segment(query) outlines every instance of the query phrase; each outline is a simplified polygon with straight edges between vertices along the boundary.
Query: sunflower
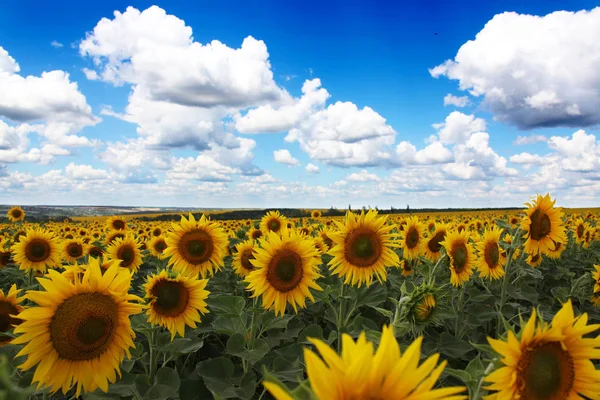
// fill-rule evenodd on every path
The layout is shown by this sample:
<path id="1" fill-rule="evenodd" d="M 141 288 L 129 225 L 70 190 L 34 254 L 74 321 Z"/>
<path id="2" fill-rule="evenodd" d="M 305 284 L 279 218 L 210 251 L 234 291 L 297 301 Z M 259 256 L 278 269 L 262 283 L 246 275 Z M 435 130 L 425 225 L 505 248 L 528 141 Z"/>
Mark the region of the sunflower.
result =
<path id="1" fill-rule="evenodd" d="M 61 389 L 64 395 L 76 384 L 76 398 L 82 391 L 91 392 L 98 388 L 106 392 L 109 382 L 114 383 L 125 354 L 130 357 L 129 348 L 134 346 L 135 334 L 131 328 L 129 316 L 141 312 L 142 306 L 130 301 L 143 301 L 139 297 L 127 293 L 131 285 L 132 272 L 120 268 L 115 264 L 102 276 L 98 260 L 92 258 L 82 279 L 72 283 L 57 271 L 50 270 L 46 276 L 37 280 L 46 291 L 28 291 L 27 298 L 37 304 L 21 312 L 17 317 L 23 321 L 14 331 L 18 336 L 12 343 L 25 345 L 16 357 L 27 356 L 26 360 L 19 368 L 23 370 L 36 369 L 31 382 L 38 382 L 38 387 L 49 387 L 52 394 Z"/>
<path id="2" fill-rule="evenodd" d="M 313 210 L 311 213 L 311 217 L 314 219 L 320 218 L 322 215 L 321 211 L 317 210 Z"/>
<path id="3" fill-rule="evenodd" d="M 441 244 L 450 228 L 450 224 L 435 224 L 434 229 L 435 229 L 431 235 L 431 236 L 426 238 L 426 242 L 424 248 L 424 254 L 426 258 L 432 261 L 436 261 L 440 259 L 442 255 L 441 252 L 442 245 Z"/>
<path id="4" fill-rule="evenodd" d="M 399 245 L 392 239 L 393 235 L 389 232 L 394 228 L 386 223 L 386 216 L 377 217 L 377 210 L 369 210 L 366 214 L 361 212 L 360 216 L 348 211 L 344 222 L 336 222 L 340 231 L 327 233 L 335 244 L 327 253 L 334 257 L 328 263 L 331 272 L 344 278 L 344 283 L 360 286 L 364 283 L 370 286 L 374 276 L 381 282 L 386 280 L 386 266 L 399 266 L 400 262 L 398 255 L 391 249 Z"/>
<path id="5" fill-rule="evenodd" d="M 96 246 L 92 246 L 88 248 L 88 253 L 90 257 L 100 258 L 101 257 L 104 255 L 104 250 L 100 247 Z"/>
<path id="6" fill-rule="evenodd" d="M 561 218 L 562 212 L 560 208 L 554 208 L 555 201 L 548 194 L 545 196 L 538 195 L 535 201 L 531 203 L 525 203 L 528 207 L 521 223 L 521 229 L 526 232 L 524 247 L 525 251 L 529 253 L 540 253 L 545 254 L 550 249 L 554 248 L 554 242 L 566 243 L 567 239 Z"/>
<path id="7" fill-rule="evenodd" d="M 63 259 L 69 263 L 73 264 L 78 262 L 82 258 L 86 255 L 87 249 L 88 246 L 80 239 L 73 239 L 67 240 L 62 242 L 63 252 Z"/>
<path id="8" fill-rule="evenodd" d="M 8 219 L 12 222 L 15 222 L 24 220 L 25 216 L 25 212 L 22 208 L 18 206 L 13 206 L 15 207 L 12 207 L 8 210 L 7 215 Z"/>
<path id="9" fill-rule="evenodd" d="M 129 269 L 135 272 L 137 271 L 143 262 L 140 249 L 140 243 L 130 235 L 128 235 L 123 238 L 118 238 L 106 249 L 108 260 L 119 260 L 121 267 Z"/>
<path id="10" fill-rule="evenodd" d="M 411 260 L 419 257 L 423 252 L 423 247 L 425 243 L 424 239 L 425 233 L 425 226 L 421 223 L 417 217 L 411 217 L 405 222 L 407 222 L 403 232 L 400 237 L 400 242 L 401 246 L 404 250 L 403 254 L 403 258 L 407 260 Z"/>
<path id="11" fill-rule="evenodd" d="M 592 276 L 594 280 L 595 283 L 593 291 L 594 293 L 599 292 L 600 292 L 600 265 L 593 265 L 593 266 L 595 269 L 596 270 L 592 272 Z"/>
<path id="12" fill-rule="evenodd" d="M 528 256 L 526 259 L 527 264 L 534 268 L 538 267 L 541 264 L 542 260 L 542 256 L 540 253 L 536 253 L 534 254 L 528 254 Z"/>
<path id="13" fill-rule="evenodd" d="M 36 229 L 28 229 L 24 237 L 21 237 L 19 242 L 14 244 L 12 247 L 14 261 L 18 264 L 21 270 L 35 270 L 44 273 L 47 268 L 59 267 L 62 261 L 60 243 L 58 239 L 47 231 L 40 228 Z"/>
<path id="14" fill-rule="evenodd" d="M 109 231 L 125 231 L 127 227 L 127 223 L 125 219 L 121 217 L 117 216 L 113 216 L 109 218 L 108 217 L 106 224 Z"/>
<path id="15" fill-rule="evenodd" d="M 273 309 L 277 315 L 284 314 L 287 303 L 291 304 L 297 313 L 297 307 L 305 308 L 305 301 L 307 297 L 314 302 L 314 298 L 309 289 L 323 290 L 315 281 L 321 276 L 318 272 L 320 261 L 320 256 L 312 241 L 306 237 L 300 236 L 294 231 L 283 229 L 280 235 L 274 232 L 269 232 L 268 237 L 260 240 L 260 248 L 256 248 L 254 252 L 254 258 L 249 261 L 257 269 L 246 275 L 245 279 L 249 284 L 247 289 L 253 292 L 252 297 L 262 296 L 263 307 L 268 310 Z"/>
<path id="16" fill-rule="evenodd" d="M 272 232 L 279 233 L 283 228 L 287 226 L 288 221 L 286 217 L 280 214 L 279 211 L 271 211 L 266 213 L 266 215 L 262 217 L 260 224 L 260 228 L 264 235 L 268 232 Z"/>
<path id="17" fill-rule="evenodd" d="M 171 278 L 166 270 L 162 270 L 159 274 L 149 276 L 145 285 L 145 298 L 149 300 L 149 306 L 146 312 L 150 324 L 163 326 L 170 331 L 172 341 L 177 333 L 183 338 L 185 333 L 185 324 L 196 329 L 196 322 L 201 322 L 200 314 L 208 313 L 206 300 L 209 294 L 205 288 L 208 280 L 180 275 Z"/>
<path id="18" fill-rule="evenodd" d="M 338 355 L 325 341 L 309 338 L 319 354 L 305 348 L 304 355 L 307 376 L 313 393 L 318 400 L 377 399 L 411 400 L 426 399 L 437 400 L 441 399 L 450 400 L 467 399 L 467 396 L 458 395 L 467 389 L 460 387 L 433 388 L 443 371 L 447 362 L 443 361 L 438 365 L 439 354 L 434 354 L 420 365 L 422 336 L 411 343 L 402 355 L 392 327 L 386 326 L 383 330 L 378 348 L 375 352 L 373 343 L 367 340 L 365 333 L 361 333 L 356 341 L 348 334 L 342 335 L 342 355 Z M 274 383 L 264 382 L 265 387 L 278 400 L 291 398 L 283 388 Z"/>
<path id="19" fill-rule="evenodd" d="M 585 230 L 588 226 L 587 225 L 582 218 L 578 218 L 575 223 L 575 227 L 574 232 L 575 240 L 577 244 L 582 244 L 584 240 L 584 234 Z"/>
<path id="20" fill-rule="evenodd" d="M 166 239 L 167 247 L 163 253 L 166 257 L 170 257 L 169 264 L 173 266 L 173 269 L 179 272 L 201 274 L 202 278 L 213 275 L 216 271 L 221 269 L 223 264 L 223 258 L 227 252 L 228 239 L 226 233 L 219 224 L 208 219 L 203 214 L 197 222 L 190 212 L 188 220 L 183 215 L 179 224 L 173 224 L 174 230 L 168 233 Z"/>
<path id="21" fill-rule="evenodd" d="M 492 280 L 498 279 L 504 276 L 503 261 L 502 257 L 500 255 L 501 250 L 499 243 L 502 230 L 495 226 L 490 229 L 486 230 L 481 241 L 476 244 L 476 249 L 479 254 L 479 256 L 476 262 L 481 277 L 488 278 Z"/>
<path id="22" fill-rule="evenodd" d="M 254 247 L 254 241 L 249 240 L 236 245 L 236 252 L 233 258 L 233 268 L 235 273 L 243 278 L 251 272 L 255 270 L 255 268 L 250 261 L 255 258 L 253 253 Z"/>
<path id="23" fill-rule="evenodd" d="M 469 233 L 466 229 L 461 232 L 449 232 L 444 241 L 440 243 L 445 249 L 450 259 L 451 280 L 452 286 L 461 286 L 464 282 L 468 281 L 473 272 L 473 267 L 475 263 L 475 258 L 474 251 L 471 244 L 469 242 Z"/>
<path id="24" fill-rule="evenodd" d="M 404 259 L 400 260 L 400 268 L 402 271 L 402 276 L 406 276 L 405 277 L 412 275 L 413 271 L 413 269 L 410 262 Z"/>
<path id="25" fill-rule="evenodd" d="M 163 232 L 161 228 L 157 226 L 158 227 L 154 227 L 151 233 L 151 236 L 156 237 L 162 236 L 163 234 Z"/>
<path id="26" fill-rule="evenodd" d="M 327 246 L 321 237 L 315 237 L 314 239 L 313 237 L 314 244 L 317 249 L 321 255 L 327 253 L 328 249 L 329 250 Z"/>
<path id="27" fill-rule="evenodd" d="M 19 313 L 24 309 L 20 305 L 24 298 L 25 297 L 17 297 L 21 289 L 17 289 L 16 284 L 13 284 L 6 295 L 1 288 L 0 291 L 0 347 L 10 343 L 12 339 L 11 337 L 1 335 L 3 333 L 9 332 L 13 327 L 21 323 L 20 319 L 13 317 Z"/>
<path id="28" fill-rule="evenodd" d="M 3 268 L 8 266 L 12 261 L 12 254 L 10 250 L 5 251 L 4 247 L 0 246 L 0 268 Z"/>
<path id="29" fill-rule="evenodd" d="M 553 241 L 554 246 L 550 249 L 547 250 L 546 256 L 552 259 L 559 259 L 566 248 L 565 244 L 564 244 L 560 242 L 555 242 Z"/>
<path id="30" fill-rule="evenodd" d="M 105 245 L 110 245 L 116 240 L 120 238 L 120 239 L 124 239 L 126 235 L 125 234 L 124 232 L 120 231 L 113 231 L 108 233 L 104 240 Z"/>
<path id="31" fill-rule="evenodd" d="M 329 236 L 328 234 L 332 232 L 331 231 L 327 229 L 323 229 L 318 232 L 319 237 L 321 238 L 327 247 L 327 250 L 329 250 L 334 246 L 334 242 L 333 241 Z"/>
<path id="32" fill-rule="evenodd" d="M 600 325 L 587 325 L 588 317 L 585 313 L 578 317 L 574 315 L 571 300 L 568 300 L 554 317 L 550 325 L 542 323 L 536 327 L 536 312 L 534 308 L 530 318 L 521 332 L 520 339 L 510 330 L 506 341 L 487 338 L 490 344 L 502 357 L 503 366 L 484 379 L 492 384 L 486 389 L 497 391 L 486 398 L 490 400 L 501 399 L 579 399 L 583 396 L 590 399 L 596 399 L 600 390 L 600 376 L 590 359 L 600 359 L 600 337 L 592 338 L 584 338 L 583 336 L 599 329 Z"/>
<path id="33" fill-rule="evenodd" d="M 166 258 L 164 254 L 164 250 L 168 247 L 167 246 L 166 240 L 164 236 L 154 236 L 150 241 L 147 247 L 151 254 L 156 257 L 160 259 Z"/>

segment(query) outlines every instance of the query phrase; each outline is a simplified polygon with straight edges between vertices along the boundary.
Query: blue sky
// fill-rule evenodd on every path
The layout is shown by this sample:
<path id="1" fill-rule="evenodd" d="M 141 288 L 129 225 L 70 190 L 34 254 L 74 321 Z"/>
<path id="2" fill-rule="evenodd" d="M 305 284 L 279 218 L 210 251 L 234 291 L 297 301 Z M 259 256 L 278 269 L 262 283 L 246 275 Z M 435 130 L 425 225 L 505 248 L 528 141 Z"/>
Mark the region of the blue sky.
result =
<path id="1" fill-rule="evenodd" d="M 593 38 L 600 36 L 600 12 L 591 1 L 545 2 L 490 1 L 482 4 L 453 1 L 389 2 L 307 2 L 292 6 L 284 2 L 95 2 L 39 2 L 7 0 L 0 21 L 0 203 L 226 207 L 321 207 L 354 205 L 451 207 L 518 206 L 534 194 L 549 192 L 564 206 L 593 206 L 600 191 L 600 144 L 596 139 L 600 118 L 600 47 Z"/>

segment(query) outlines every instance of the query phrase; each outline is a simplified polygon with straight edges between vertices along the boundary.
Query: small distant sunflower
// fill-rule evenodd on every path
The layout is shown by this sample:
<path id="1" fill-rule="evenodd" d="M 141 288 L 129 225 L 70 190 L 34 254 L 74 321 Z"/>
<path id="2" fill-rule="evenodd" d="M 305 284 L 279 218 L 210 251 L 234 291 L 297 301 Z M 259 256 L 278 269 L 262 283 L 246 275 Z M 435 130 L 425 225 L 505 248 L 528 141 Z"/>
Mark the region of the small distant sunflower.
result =
<path id="1" fill-rule="evenodd" d="M 321 238 L 327 247 L 327 250 L 329 250 L 334 246 L 334 242 L 333 241 L 329 236 L 328 234 L 332 232 L 331 231 L 327 229 L 323 229 L 318 232 L 319 237 Z"/>
<path id="2" fill-rule="evenodd" d="M 534 254 L 528 254 L 527 258 L 526 259 L 527 264 L 534 268 L 538 267 L 541 263 L 543 259 L 542 260 L 542 256 L 539 252 Z"/>
<path id="3" fill-rule="evenodd" d="M 60 242 L 56 237 L 47 231 L 40 228 L 27 230 L 25 236 L 21 237 L 20 241 L 12 246 L 13 256 L 14 261 L 18 264 L 21 270 L 35 270 L 44 273 L 47 268 L 59 267 L 62 262 Z"/>
<path id="4" fill-rule="evenodd" d="M 442 243 L 450 259 L 451 280 L 452 286 L 460 286 L 470 279 L 470 277 L 473 273 L 473 269 L 475 262 L 474 250 L 469 242 L 469 232 L 465 230 L 461 232 L 449 232 Z"/>
<path id="5" fill-rule="evenodd" d="M 234 254 L 233 261 L 233 268 L 235 273 L 240 276 L 244 277 L 256 269 L 255 268 L 250 261 L 254 259 L 253 249 L 254 251 L 254 241 L 249 240 L 236 245 L 237 252 Z"/>
<path id="6" fill-rule="evenodd" d="M 280 233 L 283 228 L 287 226 L 288 221 L 286 217 L 280 214 L 279 211 L 271 211 L 266 213 L 266 215 L 262 217 L 260 224 L 260 228 L 263 233 L 271 232 Z"/>
<path id="7" fill-rule="evenodd" d="M 591 359 L 600 359 L 600 336 L 595 338 L 584 338 L 583 336 L 598 330 L 600 325 L 587 325 L 588 318 L 587 314 L 575 317 L 570 299 L 554 317 L 550 325 L 544 323 L 536 324 L 537 316 L 535 308 L 530 318 L 521 332 L 520 339 L 510 330 L 506 341 L 487 338 L 490 344 L 496 352 L 502 356 L 500 361 L 505 365 L 483 379 L 491 384 L 487 389 L 496 392 L 486 398 L 490 400 L 503 399 L 545 399 L 554 400 L 587 398 L 592 399 L 598 398 L 600 391 L 600 377 Z"/>
<path id="8" fill-rule="evenodd" d="M 313 237 L 314 244 L 317 249 L 321 255 L 327 253 L 328 249 L 329 250 L 327 246 L 321 237 L 315 237 L 314 239 Z"/>
<path id="9" fill-rule="evenodd" d="M 142 306 L 130 301 L 143 301 L 138 296 L 128 294 L 132 273 L 115 265 L 102 276 L 98 260 L 92 259 L 81 281 L 73 283 L 57 271 L 50 270 L 46 276 L 38 279 L 45 291 L 28 291 L 27 298 L 38 305 L 25 309 L 15 317 L 23 321 L 13 332 L 21 335 L 12 340 L 14 344 L 25 345 L 16 357 L 27 356 L 26 360 L 19 368 L 23 370 L 35 369 L 32 382 L 38 382 L 38 388 L 47 386 L 52 394 L 61 389 L 64 395 L 76 384 L 76 398 L 83 392 L 91 392 L 98 388 L 107 393 L 109 382 L 114 383 L 125 354 L 130 357 L 129 348 L 135 346 L 133 340 L 135 336 L 130 324 L 130 315 L 141 312 Z"/>
<path id="10" fill-rule="evenodd" d="M 423 247 L 425 244 L 425 226 L 421 223 L 417 217 L 411 217 L 406 221 L 406 225 L 400 237 L 400 244 L 403 249 L 403 258 L 407 260 L 411 260 L 419 257 L 423 252 Z"/>
<path id="11" fill-rule="evenodd" d="M 163 232 L 161 228 L 157 226 L 152 229 L 151 236 L 155 237 L 159 237 L 163 235 Z"/>
<path id="12" fill-rule="evenodd" d="M 435 224 L 433 233 L 425 239 L 424 254 L 426 258 L 434 262 L 440 259 L 442 255 L 441 252 L 442 247 L 441 243 L 445 238 L 447 233 L 450 229 L 450 224 Z"/>
<path id="13" fill-rule="evenodd" d="M 575 223 L 575 227 L 574 231 L 575 241 L 578 244 L 582 244 L 584 240 L 584 233 L 587 228 L 587 224 L 585 222 L 582 218 L 578 218 Z"/>
<path id="14" fill-rule="evenodd" d="M 10 222 L 15 222 L 24 220 L 25 216 L 25 212 L 22 208 L 18 206 L 14 206 L 9 209 L 7 213 L 7 216 Z"/>
<path id="15" fill-rule="evenodd" d="M 413 271 L 413 269 L 411 265 L 411 262 L 404 259 L 400 260 L 400 268 L 402 271 L 402 276 L 408 276 L 412 275 Z"/>
<path id="16" fill-rule="evenodd" d="M 560 242 L 554 242 L 553 240 L 554 245 L 553 248 L 547 250 L 546 256 L 552 259 L 559 259 L 566 248 L 565 244 L 564 244 Z"/>
<path id="17" fill-rule="evenodd" d="M 526 203 L 528 207 L 521 223 L 521 229 L 526 232 L 525 236 L 526 240 L 524 244 L 525 251 L 529 253 L 540 253 L 545 254 L 550 249 L 554 248 L 554 242 L 566 243 L 567 239 L 564 226 L 561 219 L 562 213 L 561 208 L 554 208 L 555 201 L 548 194 L 545 196 L 538 195 L 534 202 Z"/>
<path id="18" fill-rule="evenodd" d="M 154 236 L 150 241 L 147 247 L 151 254 L 156 257 L 160 259 L 166 258 L 164 252 L 168 246 L 167 245 L 165 236 Z"/>
<path id="19" fill-rule="evenodd" d="M 433 355 L 420 364 L 422 336 L 411 343 L 403 354 L 391 327 L 384 326 L 379 345 L 376 351 L 372 342 L 368 341 L 363 331 L 356 341 L 347 333 L 342 336 L 342 354 L 338 355 L 327 343 L 318 339 L 308 339 L 316 348 L 318 354 L 307 348 L 303 349 L 307 376 L 316 399 L 323 400 L 368 399 L 383 399 L 406 400 L 429 399 L 462 400 L 468 397 L 459 394 L 465 391 L 466 387 L 456 387 L 434 388 L 447 363 L 443 361 L 438 364 L 439 354 Z M 292 399 L 285 389 L 275 383 L 263 382 L 268 391 L 278 400 Z"/>
<path id="20" fill-rule="evenodd" d="M 245 276 L 245 280 L 249 283 L 248 289 L 254 293 L 250 297 L 262 296 L 263 307 L 268 310 L 274 310 L 277 315 L 284 314 L 287 303 L 291 304 L 296 312 L 298 307 L 305 308 L 306 297 L 314 302 L 314 298 L 309 289 L 323 290 L 315 281 L 321 276 L 318 272 L 320 257 L 311 240 L 299 235 L 294 231 L 281 230 L 281 236 L 274 232 L 269 232 L 268 237 L 260 240 L 260 248 L 255 248 L 254 257 L 249 262 L 257 268 Z"/>
<path id="21" fill-rule="evenodd" d="M 108 219 L 106 223 L 106 224 L 110 232 L 111 231 L 125 231 L 127 227 L 127 222 L 124 218 L 117 216 L 113 216 L 109 218 Z"/>
<path id="22" fill-rule="evenodd" d="M 183 338 L 185 333 L 185 324 L 196 329 L 196 322 L 201 322 L 200 314 L 208 313 L 206 300 L 210 292 L 205 289 L 208 280 L 180 275 L 171 278 L 166 270 L 162 270 L 159 274 L 152 275 L 147 278 L 147 282 L 144 286 L 146 299 L 150 301 L 149 307 L 146 312 L 150 324 L 163 326 L 170 331 L 172 341 L 177 333 Z"/>
<path id="23" fill-rule="evenodd" d="M 13 284 L 6 295 L 2 289 L 0 289 L 0 333 L 6 333 L 13 329 L 13 327 L 20 324 L 21 320 L 14 317 L 16 315 L 20 313 L 23 309 L 20 305 L 24 298 L 25 297 L 17 297 L 21 289 L 17 289 L 16 284 Z M 12 337 L 0 335 L 0 347 L 10 343 L 12 339 Z"/>
<path id="24" fill-rule="evenodd" d="M 481 277 L 488 278 L 492 280 L 498 279 L 504 276 L 503 260 L 500 254 L 501 250 L 499 243 L 502 230 L 495 226 L 485 231 L 481 242 L 476 243 L 476 249 L 479 254 L 476 264 L 478 268 Z"/>
<path id="25" fill-rule="evenodd" d="M 344 283 L 355 285 L 359 287 L 363 284 L 370 285 L 375 277 L 381 282 L 387 279 L 386 267 L 399 266 L 400 261 L 398 255 L 391 249 L 398 246 L 391 233 L 393 226 L 386 224 L 386 216 L 379 216 L 376 210 L 369 210 L 366 214 L 362 211 L 360 215 L 348 211 L 344 222 L 336 222 L 339 231 L 327 233 L 335 244 L 328 252 L 333 257 L 328 264 L 332 273 L 344 279 Z"/>
<path id="26" fill-rule="evenodd" d="M 314 219 L 320 218 L 322 215 L 321 211 L 317 210 L 313 210 L 311 213 L 311 217 Z"/>
<path id="27" fill-rule="evenodd" d="M 516 228 L 518 225 L 520 221 L 519 217 L 514 215 L 510 217 L 509 222 L 513 228 Z"/>
<path id="28" fill-rule="evenodd" d="M 8 266 L 12 261 L 12 254 L 10 250 L 6 250 L 2 247 L 0 247 L 0 269 Z"/>
<path id="29" fill-rule="evenodd" d="M 140 249 L 140 244 L 136 239 L 128 235 L 123 238 L 117 238 L 106 250 L 107 255 L 110 260 L 120 260 L 120 267 L 126 268 L 136 272 L 142 264 L 143 262 Z"/>
<path id="30" fill-rule="evenodd" d="M 169 263 L 176 272 L 200 274 L 204 278 L 212 275 L 223 267 L 223 259 L 227 252 L 228 239 L 225 230 L 218 224 L 202 215 L 197 222 L 191 212 L 187 220 L 183 215 L 179 224 L 173 224 L 174 230 L 168 233 L 166 240 L 168 246 L 163 253 L 166 257 L 170 257 Z"/>
<path id="31" fill-rule="evenodd" d="M 103 242 L 107 245 L 111 245 L 116 240 L 120 238 L 120 239 L 124 239 L 126 235 L 123 231 L 110 231 L 106 236 Z"/>
<path id="32" fill-rule="evenodd" d="M 85 257 L 88 246 L 80 239 L 72 239 L 63 241 L 62 245 L 63 249 L 63 259 L 69 263 L 73 264 L 78 262 L 81 258 Z"/>
<path id="33" fill-rule="evenodd" d="M 99 258 L 103 256 L 104 255 L 104 251 L 101 247 L 95 246 L 90 246 L 88 249 L 88 253 L 90 257 Z"/>
<path id="34" fill-rule="evenodd" d="M 593 265 L 595 271 L 592 272 L 592 276 L 594 280 L 595 283 L 593 292 L 600 292 L 600 265 Z"/>

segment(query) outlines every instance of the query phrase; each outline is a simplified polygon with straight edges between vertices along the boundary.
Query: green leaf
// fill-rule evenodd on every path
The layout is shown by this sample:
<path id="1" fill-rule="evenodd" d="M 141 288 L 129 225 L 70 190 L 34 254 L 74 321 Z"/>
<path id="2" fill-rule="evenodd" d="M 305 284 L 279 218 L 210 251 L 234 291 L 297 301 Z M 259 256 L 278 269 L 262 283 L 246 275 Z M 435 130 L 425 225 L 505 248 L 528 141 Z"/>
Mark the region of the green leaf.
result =
<path id="1" fill-rule="evenodd" d="M 240 333 L 236 333 L 231 336 L 227 342 L 226 348 L 228 353 L 234 355 L 238 356 L 246 350 L 246 337 Z"/>
<path id="2" fill-rule="evenodd" d="M 192 337 L 190 338 L 177 338 L 172 341 L 162 348 L 163 351 L 167 351 L 177 355 L 187 354 L 195 352 L 202 348 L 204 344 L 203 340 L 197 337 Z"/>
<path id="3" fill-rule="evenodd" d="M 285 314 L 281 316 L 277 316 L 271 311 L 263 313 L 259 316 L 258 321 L 261 326 L 263 330 L 278 329 L 285 329 L 290 321 L 295 317 L 293 315 Z"/>
<path id="4" fill-rule="evenodd" d="M 203 379 L 206 386 L 211 392 L 218 394 L 222 397 L 229 398 L 236 397 L 236 396 L 233 390 L 233 385 L 230 381 L 233 376 L 234 370 L 234 365 L 231 360 L 225 357 L 217 357 L 203 362 L 198 366 L 197 371 Z"/>
<path id="5" fill-rule="evenodd" d="M 438 344 L 439 351 L 443 354 L 452 358 L 460 358 L 473 349 L 471 345 L 466 341 L 458 338 L 446 332 L 442 332 Z"/>
<path id="6" fill-rule="evenodd" d="M 307 339 L 308 338 L 313 338 L 322 339 L 323 337 L 323 330 L 321 326 L 316 324 L 311 324 L 302 330 L 298 336 L 298 342 L 301 343 L 309 343 Z"/>
<path id="7" fill-rule="evenodd" d="M 219 316 L 211 323 L 215 331 L 220 334 L 225 334 L 229 336 L 238 333 L 245 335 L 247 331 L 243 323 L 238 319 L 225 316 Z"/>
<path id="8" fill-rule="evenodd" d="M 362 286 L 356 290 L 356 294 L 354 299 L 357 303 L 357 307 L 363 306 L 379 306 L 386 301 L 387 297 L 387 291 L 385 285 L 377 284 L 373 284 L 369 286 Z"/>
<path id="9" fill-rule="evenodd" d="M 444 367 L 444 373 L 455 377 L 459 379 L 466 384 L 470 383 L 473 379 L 471 375 L 467 372 L 462 370 L 455 369 L 446 367 L 445 369 Z"/>
<path id="10" fill-rule="evenodd" d="M 389 310 L 374 306 L 370 306 L 377 311 L 381 314 L 388 318 L 392 318 L 394 313 L 390 310 Z"/>
<path id="11" fill-rule="evenodd" d="M 208 399 L 212 397 L 211 393 L 206 387 L 203 382 L 200 378 L 196 379 L 183 379 L 180 384 L 179 393 L 180 400 L 187 400 Z"/>
<path id="12" fill-rule="evenodd" d="M 176 397 L 179 392 L 180 380 L 178 373 L 174 369 L 167 367 L 161 367 L 156 374 L 156 383 L 152 389 L 157 389 L 161 400 L 171 397 Z"/>
<path id="13" fill-rule="evenodd" d="M 221 315 L 236 316 L 240 316 L 245 308 L 246 301 L 243 297 L 223 295 L 209 297 L 206 301 L 210 309 L 217 314 Z"/>
<path id="14" fill-rule="evenodd" d="M 469 363 L 465 369 L 465 373 L 466 371 L 473 379 L 478 380 L 480 379 L 483 374 L 485 370 L 485 366 L 483 364 L 481 360 L 481 356 L 478 354 L 476 358 L 475 358 L 470 362 Z"/>

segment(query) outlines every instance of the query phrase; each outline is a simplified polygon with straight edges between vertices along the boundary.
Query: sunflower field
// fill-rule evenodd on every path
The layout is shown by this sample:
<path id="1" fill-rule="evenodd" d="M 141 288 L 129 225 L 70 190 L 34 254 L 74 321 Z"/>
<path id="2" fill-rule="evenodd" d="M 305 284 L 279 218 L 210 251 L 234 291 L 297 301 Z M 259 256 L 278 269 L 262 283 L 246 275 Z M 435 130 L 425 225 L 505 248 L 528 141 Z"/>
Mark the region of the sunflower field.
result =
<path id="1" fill-rule="evenodd" d="M 39 399 L 279 399 L 357 400 L 362 399 L 516 399 L 529 400 L 600 399 L 600 243 L 600 215 L 592 210 L 562 210 L 549 195 L 537 195 L 518 212 L 497 211 L 427 214 L 381 214 L 374 210 L 346 213 L 345 217 L 324 217 L 317 209 L 304 218 L 287 218 L 274 210 L 259 220 L 214 221 L 205 215 L 183 215 L 177 222 L 152 222 L 117 216 L 73 222 L 28 223 L 25 210 L 12 206 L 0 228 L 0 400 Z"/>

